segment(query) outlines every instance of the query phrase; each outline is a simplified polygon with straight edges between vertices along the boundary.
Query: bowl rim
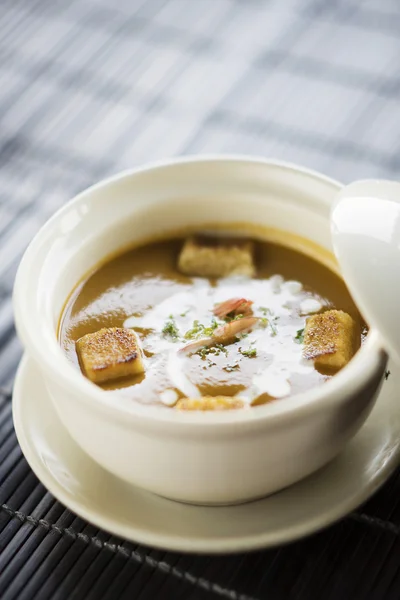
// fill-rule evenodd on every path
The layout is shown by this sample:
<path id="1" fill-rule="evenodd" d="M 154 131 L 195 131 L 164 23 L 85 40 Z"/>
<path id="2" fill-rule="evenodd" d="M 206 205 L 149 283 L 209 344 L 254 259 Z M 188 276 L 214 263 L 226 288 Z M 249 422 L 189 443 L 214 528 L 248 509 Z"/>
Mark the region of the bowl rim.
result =
<path id="1" fill-rule="evenodd" d="M 84 402 L 92 409 L 105 412 L 114 418 L 139 420 L 152 424 L 156 423 L 189 426 L 209 426 L 226 424 L 274 422 L 304 416 L 340 403 L 356 393 L 376 373 L 384 370 L 387 360 L 386 352 L 382 348 L 378 331 L 371 329 L 364 344 L 347 366 L 324 385 L 288 397 L 281 402 L 274 402 L 259 406 L 254 410 L 213 411 L 211 416 L 207 411 L 179 411 L 157 410 L 157 407 L 145 406 L 135 402 L 127 403 L 125 398 L 124 406 L 115 402 L 116 392 L 103 390 L 85 378 L 68 359 L 60 346 L 52 328 L 51 335 L 54 339 L 53 353 L 41 340 L 41 336 L 33 333 L 32 317 L 28 318 L 30 307 L 28 295 L 23 293 L 25 278 L 35 260 L 35 254 L 52 227 L 66 212 L 96 191 L 108 187 L 125 179 L 151 171 L 176 166 L 180 164 L 238 162 L 262 166 L 274 167 L 302 174 L 331 185 L 339 190 L 343 184 L 314 170 L 288 162 L 256 156 L 237 154 L 203 154 L 177 157 L 155 161 L 117 173 L 94 184 L 76 195 L 53 214 L 38 231 L 28 246 L 19 265 L 14 285 L 13 298 L 14 315 L 18 333 L 28 353 L 32 356 L 46 378 L 76 394 L 79 402 Z"/>

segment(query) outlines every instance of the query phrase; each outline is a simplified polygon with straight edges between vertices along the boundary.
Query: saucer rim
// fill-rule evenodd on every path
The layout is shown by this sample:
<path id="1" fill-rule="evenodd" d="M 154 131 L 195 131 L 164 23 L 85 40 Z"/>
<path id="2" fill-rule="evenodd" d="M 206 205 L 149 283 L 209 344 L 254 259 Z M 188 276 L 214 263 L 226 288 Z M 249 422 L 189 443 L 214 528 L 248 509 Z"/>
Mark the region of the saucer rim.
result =
<path id="1" fill-rule="evenodd" d="M 29 425 L 25 425 L 23 408 L 24 400 L 24 389 L 29 369 L 39 370 L 32 359 L 25 354 L 21 360 L 16 374 L 12 399 L 13 420 L 17 439 L 23 454 L 30 467 L 38 479 L 51 494 L 68 509 L 98 528 L 131 542 L 163 550 L 204 554 L 227 554 L 265 549 L 295 541 L 324 529 L 338 521 L 367 500 L 383 485 L 398 466 L 400 459 L 400 439 L 395 451 L 380 470 L 352 495 L 313 518 L 303 519 L 296 525 L 281 528 L 277 531 L 264 530 L 260 533 L 228 538 L 213 539 L 211 543 L 205 538 L 184 538 L 167 534 L 155 534 L 135 524 L 125 525 L 120 524 L 111 516 L 104 515 L 102 511 L 92 510 L 78 500 L 54 478 L 39 457 L 33 439 L 29 439 Z M 111 477 L 115 477 L 100 466 L 91 457 L 87 457 L 99 468 Z M 58 426 L 65 429 L 53 407 Z M 210 507 L 191 505 L 200 510 L 206 510 Z M 77 443 L 71 437 L 71 442 L 82 452 Z M 172 502 L 168 499 L 158 497 L 161 501 Z M 289 487 L 294 489 L 304 481 Z M 268 501 L 268 497 L 257 501 Z M 51 402 L 48 396 L 44 402 Z M 249 508 L 254 502 L 248 502 Z M 222 506 L 218 509 L 230 508 Z M 129 488 L 136 489 L 132 484 Z"/>

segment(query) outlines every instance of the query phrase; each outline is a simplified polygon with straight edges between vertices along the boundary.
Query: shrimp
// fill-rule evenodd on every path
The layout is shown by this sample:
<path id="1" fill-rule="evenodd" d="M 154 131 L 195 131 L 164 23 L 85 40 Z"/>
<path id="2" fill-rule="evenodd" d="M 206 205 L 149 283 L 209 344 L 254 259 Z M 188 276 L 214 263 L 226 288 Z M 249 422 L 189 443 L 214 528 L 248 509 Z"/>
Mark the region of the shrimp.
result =
<path id="1" fill-rule="evenodd" d="M 240 314 L 244 316 L 249 316 L 253 314 L 251 306 L 253 303 L 253 301 L 243 298 L 232 298 L 218 304 L 214 307 L 213 314 L 217 317 L 221 319 L 232 313 L 235 317 Z"/>
<path id="2" fill-rule="evenodd" d="M 247 316 L 249 317 L 243 317 L 243 318 L 232 321 L 215 329 L 212 335 L 212 337 L 216 343 L 224 344 L 225 345 L 230 343 L 235 340 L 238 334 L 245 333 L 249 331 L 259 322 L 259 318 Z"/>
<path id="3" fill-rule="evenodd" d="M 218 344 L 226 345 L 233 342 L 240 333 L 244 333 L 250 330 L 259 322 L 259 318 L 253 317 L 243 317 L 243 318 L 236 320 L 218 327 L 215 329 L 210 337 L 197 340 L 188 344 L 179 350 L 180 353 L 191 354 L 202 348 Z"/>
<path id="4" fill-rule="evenodd" d="M 203 348 L 205 348 L 213 345 L 217 342 L 211 336 L 206 338 L 198 339 L 198 340 L 191 342 L 178 350 L 178 354 L 185 354 L 187 355 L 192 354 Z"/>

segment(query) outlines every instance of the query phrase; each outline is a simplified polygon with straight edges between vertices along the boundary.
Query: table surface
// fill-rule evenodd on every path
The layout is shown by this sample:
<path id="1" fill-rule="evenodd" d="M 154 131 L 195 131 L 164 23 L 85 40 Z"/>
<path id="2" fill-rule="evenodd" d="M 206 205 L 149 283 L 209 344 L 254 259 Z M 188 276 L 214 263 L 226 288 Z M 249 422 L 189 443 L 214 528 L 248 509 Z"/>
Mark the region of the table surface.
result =
<path id="1" fill-rule="evenodd" d="M 2 0 L 0 14 L 0 392 L 0 595 L 1 599 L 145 599 L 200 600 L 220 597 L 233 600 L 292 599 L 398 599 L 400 595 L 400 481 L 398 473 L 363 507 L 326 531 L 285 547 L 226 557 L 183 555 L 135 546 L 96 529 L 64 508 L 38 482 L 21 454 L 13 431 L 10 391 L 21 352 L 12 321 L 11 292 L 16 268 L 24 248 L 43 222 L 62 204 L 93 182 L 124 168 L 171 155 L 216 152 L 251 153 L 300 163 L 346 182 L 359 177 L 396 177 L 400 170 L 400 6 L 397 0 L 75 0 Z"/>

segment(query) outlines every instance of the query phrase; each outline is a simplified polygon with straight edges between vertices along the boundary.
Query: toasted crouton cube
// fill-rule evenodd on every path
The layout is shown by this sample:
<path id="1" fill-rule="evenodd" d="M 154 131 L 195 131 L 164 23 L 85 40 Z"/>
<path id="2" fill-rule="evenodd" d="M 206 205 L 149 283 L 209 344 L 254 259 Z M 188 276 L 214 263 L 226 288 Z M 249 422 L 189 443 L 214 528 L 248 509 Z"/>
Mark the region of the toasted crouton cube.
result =
<path id="1" fill-rule="evenodd" d="M 123 328 L 104 328 L 94 333 L 88 334 L 79 339 L 76 343 L 76 348 L 80 364 L 83 374 L 95 383 L 102 383 L 110 380 L 132 375 L 136 375 L 144 372 L 143 356 L 134 330 Z"/>
<path id="2" fill-rule="evenodd" d="M 337 372 L 347 364 L 353 356 L 357 347 L 357 330 L 356 323 L 349 314 L 339 310 L 329 310 L 329 311 L 309 317 L 306 323 L 304 335 L 304 357 L 308 359 L 313 359 L 317 369 L 328 374 Z"/>
<path id="3" fill-rule="evenodd" d="M 205 277 L 226 277 L 230 275 L 243 275 L 251 277 L 255 274 L 254 258 L 254 243 L 250 241 L 238 238 L 215 238 L 204 236 L 196 236 L 186 240 L 181 251 L 178 264 L 179 270 L 187 275 Z"/>
<path id="4" fill-rule="evenodd" d="M 176 405 L 176 408 L 180 410 L 196 410 L 205 411 L 226 410 L 243 408 L 244 404 L 242 400 L 233 397 L 219 396 L 214 397 L 210 396 L 206 396 L 198 398 L 184 398 L 179 400 Z"/>

